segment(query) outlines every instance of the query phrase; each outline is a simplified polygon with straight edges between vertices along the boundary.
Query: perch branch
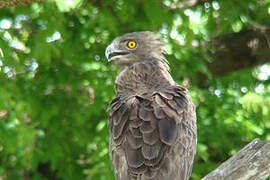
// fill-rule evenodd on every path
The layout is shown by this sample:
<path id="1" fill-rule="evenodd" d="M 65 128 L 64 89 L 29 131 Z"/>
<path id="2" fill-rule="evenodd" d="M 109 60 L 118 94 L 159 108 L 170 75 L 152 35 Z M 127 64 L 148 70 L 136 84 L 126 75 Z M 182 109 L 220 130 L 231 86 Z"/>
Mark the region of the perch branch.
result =
<path id="1" fill-rule="evenodd" d="M 213 171 L 203 178 L 203 180 L 241 180 L 246 180 L 259 179 L 257 180 L 266 179 L 270 174 L 270 141 L 266 142 L 263 142 L 257 139 L 256 139 L 250 143 L 237 153 L 225 162 L 219 166 L 216 170 Z"/>

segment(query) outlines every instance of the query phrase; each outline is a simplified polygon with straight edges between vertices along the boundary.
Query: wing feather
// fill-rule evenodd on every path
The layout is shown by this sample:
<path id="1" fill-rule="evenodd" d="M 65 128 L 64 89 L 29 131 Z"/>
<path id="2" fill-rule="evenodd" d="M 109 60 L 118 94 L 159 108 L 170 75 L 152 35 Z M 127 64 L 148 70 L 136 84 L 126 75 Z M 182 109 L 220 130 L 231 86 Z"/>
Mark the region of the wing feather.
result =
<path id="1" fill-rule="evenodd" d="M 175 142 L 177 134 L 177 129 L 176 125 L 177 126 L 174 120 L 168 119 L 163 119 L 161 120 L 160 120 L 158 124 L 159 128 L 160 138 L 162 142 L 168 145 L 171 145 Z"/>

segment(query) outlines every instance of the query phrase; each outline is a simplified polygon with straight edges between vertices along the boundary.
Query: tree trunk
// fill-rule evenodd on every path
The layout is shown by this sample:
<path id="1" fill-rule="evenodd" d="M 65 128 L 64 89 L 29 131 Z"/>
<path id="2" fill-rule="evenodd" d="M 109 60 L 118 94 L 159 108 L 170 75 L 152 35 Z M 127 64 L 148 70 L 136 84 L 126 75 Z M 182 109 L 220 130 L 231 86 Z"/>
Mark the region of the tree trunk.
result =
<path id="1" fill-rule="evenodd" d="M 267 180 L 270 175 L 270 141 L 266 142 L 263 142 L 257 139 L 255 139 L 241 150 L 225 162 L 219 166 L 216 170 L 213 171 L 203 178 L 203 180 L 240 180 L 238 179 L 245 180 Z"/>

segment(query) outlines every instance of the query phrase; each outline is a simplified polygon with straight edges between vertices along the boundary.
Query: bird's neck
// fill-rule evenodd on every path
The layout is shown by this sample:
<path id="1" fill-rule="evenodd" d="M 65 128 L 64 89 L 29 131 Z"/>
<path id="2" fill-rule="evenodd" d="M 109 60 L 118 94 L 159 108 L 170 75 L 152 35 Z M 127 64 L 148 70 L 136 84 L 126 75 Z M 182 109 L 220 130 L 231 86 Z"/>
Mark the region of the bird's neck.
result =
<path id="1" fill-rule="evenodd" d="M 143 61 L 135 63 L 130 66 L 123 67 L 119 75 L 117 76 L 115 84 L 115 89 L 117 94 L 121 93 L 130 94 L 135 94 L 140 95 L 149 92 L 157 91 L 168 86 L 173 85 L 175 84 L 169 72 L 169 67 L 166 61 L 146 60 L 147 61 Z"/>

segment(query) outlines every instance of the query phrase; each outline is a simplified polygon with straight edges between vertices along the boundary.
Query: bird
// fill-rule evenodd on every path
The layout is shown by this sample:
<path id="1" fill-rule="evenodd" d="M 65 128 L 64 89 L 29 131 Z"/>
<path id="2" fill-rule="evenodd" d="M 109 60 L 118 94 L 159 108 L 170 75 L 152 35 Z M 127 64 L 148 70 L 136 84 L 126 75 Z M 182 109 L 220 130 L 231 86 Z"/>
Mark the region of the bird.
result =
<path id="1" fill-rule="evenodd" d="M 109 62 L 113 62 L 119 67 L 120 71 L 116 78 L 114 87 L 116 95 L 109 105 L 109 153 L 116 180 L 188 180 L 191 175 L 197 143 L 197 131 L 195 106 L 191 99 L 187 89 L 177 84 L 173 79 L 170 73 L 169 64 L 165 57 L 166 53 L 165 45 L 154 32 L 148 31 L 135 32 L 127 33 L 114 39 L 111 44 L 107 46 L 105 53 L 106 58 Z"/>

